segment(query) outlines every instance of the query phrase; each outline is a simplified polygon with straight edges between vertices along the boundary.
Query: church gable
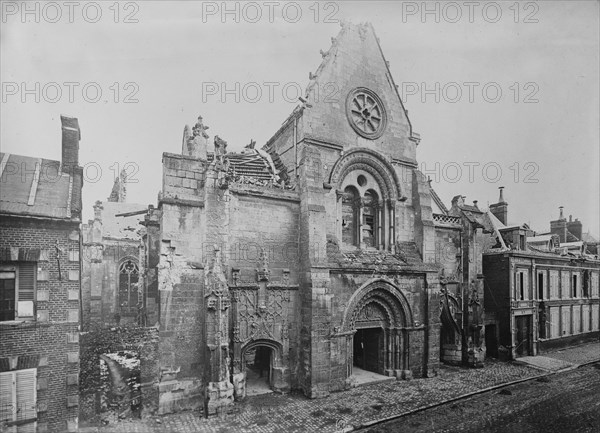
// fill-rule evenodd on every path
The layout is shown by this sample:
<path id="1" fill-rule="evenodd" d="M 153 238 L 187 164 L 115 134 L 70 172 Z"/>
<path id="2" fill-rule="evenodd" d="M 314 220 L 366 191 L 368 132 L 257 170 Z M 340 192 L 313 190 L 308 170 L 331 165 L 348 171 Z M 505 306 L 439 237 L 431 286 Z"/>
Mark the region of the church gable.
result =
<path id="1" fill-rule="evenodd" d="M 390 157 L 414 162 L 416 158 L 416 149 L 417 139 L 413 138 L 412 128 L 396 89 L 395 85 L 371 24 L 361 24 L 357 25 L 346 23 L 336 38 L 332 38 L 332 47 L 326 52 L 322 52 L 323 61 L 315 73 L 310 74 L 310 82 L 307 89 L 307 100 L 302 117 L 302 122 L 304 137 L 345 147 L 366 147 L 377 150 Z"/>

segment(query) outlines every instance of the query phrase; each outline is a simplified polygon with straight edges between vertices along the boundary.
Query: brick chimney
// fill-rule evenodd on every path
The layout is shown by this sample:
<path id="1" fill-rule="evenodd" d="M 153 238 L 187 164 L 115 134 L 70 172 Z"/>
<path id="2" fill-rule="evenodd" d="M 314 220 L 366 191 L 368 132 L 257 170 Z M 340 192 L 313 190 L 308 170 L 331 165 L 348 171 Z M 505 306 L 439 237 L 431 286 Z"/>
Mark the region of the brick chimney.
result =
<path id="1" fill-rule="evenodd" d="M 575 218 L 573 222 L 571 216 L 570 217 L 567 226 L 568 231 L 572 233 L 577 239 L 582 240 L 582 222 L 577 219 L 579 218 Z"/>
<path id="2" fill-rule="evenodd" d="M 563 214 L 563 206 L 559 206 L 560 214 L 558 220 L 550 221 L 550 229 L 551 233 L 559 236 L 559 240 L 562 244 L 567 241 L 567 221 Z"/>
<path id="3" fill-rule="evenodd" d="M 508 203 L 504 201 L 503 192 L 504 187 L 499 187 L 499 198 L 498 203 L 492 204 L 489 205 L 489 209 L 492 214 L 499 220 L 504 224 L 507 225 L 507 213 Z"/>
<path id="4" fill-rule="evenodd" d="M 79 142 L 81 138 L 80 130 L 77 118 L 67 117 L 61 115 L 62 131 L 62 158 L 61 162 L 62 172 L 69 174 L 73 173 L 74 168 L 79 166 Z"/>

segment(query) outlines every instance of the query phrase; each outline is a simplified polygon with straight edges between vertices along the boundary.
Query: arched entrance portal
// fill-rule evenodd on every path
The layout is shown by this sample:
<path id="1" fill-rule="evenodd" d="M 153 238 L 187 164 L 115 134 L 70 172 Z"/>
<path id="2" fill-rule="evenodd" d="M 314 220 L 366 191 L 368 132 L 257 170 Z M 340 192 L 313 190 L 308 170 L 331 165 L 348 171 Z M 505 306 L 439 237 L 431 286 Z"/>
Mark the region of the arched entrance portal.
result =
<path id="1" fill-rule="evenodd" d="M 353 365 L 362 369 L 380 374 L 384 374 L 383 356 L 384 350 L 384 336 L 382 328 L 366 328 L 364 329 L 358 329 L 354 335 L 353 340 L 353 350 L 354 356 L 353 361 Z"/>
<path id="2" fill-rule="evenodd" d="M 348 375 L 352 375 L 354 370 L 358 369 L 383 375 L 399 377 L 404 370 L 409 370 L 408 359 L 409 336 L 408 329 L 413 327 L 412 313 L 407 301 L 400 289 L 385 280 L 377 280 L 365 285 L 354 293 L 349 302 L 344 319 L 344 330 L 352 335 L 351 348 L 348 358 Z"/>
<path id="3" fill-rule="evenodd" d="M 245 373 L 246 387 L 245 395 L 249 396 L 267 393 L 279 390 L 278 377 L 278 373 L 281 369 L 281 347 L 278 343 L 267 340 L 256 340 L 243 347 L 241 355 L 242 366 Z"/>

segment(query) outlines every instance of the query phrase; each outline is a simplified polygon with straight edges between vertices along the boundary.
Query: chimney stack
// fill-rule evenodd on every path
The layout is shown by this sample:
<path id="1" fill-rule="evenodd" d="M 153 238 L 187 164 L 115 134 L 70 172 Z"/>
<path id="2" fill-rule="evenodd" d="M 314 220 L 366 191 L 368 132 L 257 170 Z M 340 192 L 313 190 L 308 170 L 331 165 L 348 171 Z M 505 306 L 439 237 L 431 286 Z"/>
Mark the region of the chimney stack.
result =
<path id="1" fill-rule="evenodd" d="M 72 174 L 75 168 L 79 166 L 79 142 L 81 138 L 80 130 L 77 118 L 67 117 L 61 115 L 62 131 L 62 156 L 61 165 L 63 173 Z"/>
<path id="2" fill-rule="evenodd" d="M 567 242 L 567 221 L 564 217 L 563 212 L 564 206 L 559 206 L 560 214 L 558 220 L 550 221 L 550 229 L 551 233 L 559 236 L 560 243 Z"/>
<path id="3" fill-rule="evenodd" d="M 582 240 L 582 225 L 581 221 L 578 220 L 576 217 L 574 221 L 569 220 L 567 227 L 568 231 L 572 233 L 578 240 Z"/>
<path id="4" fill-rule="evenodd" d="M 489 205 L 489 209 L 492 214 L 499 220 L 504 224 L 507 225 L 507 213 L 508 203 L 504 201 L 503 192 L 504 187 L 499 187 L 499 199 L 498 203 L 492 204 Z"/>
<path id="5" fill-rule="evenodd" d="M 474 207 L 478 209 L 478 200 L 474 200 L 473 203 Z"/>

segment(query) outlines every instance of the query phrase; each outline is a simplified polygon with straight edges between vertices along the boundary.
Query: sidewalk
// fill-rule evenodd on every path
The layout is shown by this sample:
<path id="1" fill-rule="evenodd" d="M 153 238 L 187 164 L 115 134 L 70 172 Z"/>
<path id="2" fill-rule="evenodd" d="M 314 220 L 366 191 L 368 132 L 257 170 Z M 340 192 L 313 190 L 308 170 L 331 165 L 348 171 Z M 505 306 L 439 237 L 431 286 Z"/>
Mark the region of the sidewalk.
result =
<path id="1" fill-rule="evenodd" d="M 546 352 L 541 355 L 535 356 L 528 356 L 519 358 L 515 363 L 529 366 L 547 372 L 558 372 L 565 371 L 576 368 L 583 364 L 596 361 L 600 359 L 600 342 L 584 344 L 568 348 L 558 349 Z"/>
<path id="2" fill-rule="evenodd" d="M 548 374 L 525 365 L 488 360 L 482 369 L 468 369 L 446 366 L 441 367 L 439 376 L 427 379 L 401 380 L 362 386 L 348 391 L 333 393 L 325 399 L 311 400 L 296 394 L 288 395 L 268 394 L 248 398 L 242 403 L 236 403 L 231 413 L 208 419 L 200 418 L 198 414 L 189 412 L 135 421 L 126 421 L 100 428 L 81 429 L 80 432 L 117 432 L 121 433 L 138 432 L 279 432 L 338 432 L 347 431 L 385 419 L 402 415 L 495 387 Z M 599 344 L 594 343 L 544 354 L 545 357 L 564 361 L 574 365 L 600 360 Z"/>

